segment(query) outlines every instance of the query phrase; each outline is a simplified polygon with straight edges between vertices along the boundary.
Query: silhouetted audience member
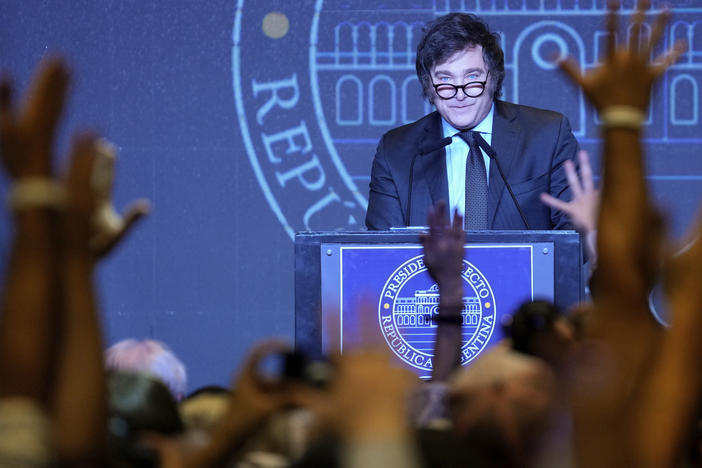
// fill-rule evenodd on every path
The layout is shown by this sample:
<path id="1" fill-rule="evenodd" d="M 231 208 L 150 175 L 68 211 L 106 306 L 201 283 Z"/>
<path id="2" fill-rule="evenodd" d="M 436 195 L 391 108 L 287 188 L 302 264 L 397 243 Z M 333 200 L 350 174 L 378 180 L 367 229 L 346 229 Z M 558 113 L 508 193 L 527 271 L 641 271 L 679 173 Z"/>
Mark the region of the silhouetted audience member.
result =
<path id="1" fill-rule="evenodd" d="M 557 391 L 555 375 L 548 365 L 540 359 L 513 351 L 504 346 L 496 346 L 484 353 L 469 366 L 455 373 L 450 383 L 448 400 L 454 433 L 465 445 L 482 466 L 504 467 L 515 466 L 530 466 L 535 459 L 542 444 L 543 438 L 553 421 Z"/>
<path id="2" fill-rule="evenodd" d="M 159 379 L 167 385 L 176 400 L 180 400 L 185 396 L 187 385 L 187 375 L 185 366 L 166 344 L 159 341 L 148 339 L 141 340 L 131 339 L 125 339 L 114 344 L 105 351 L 105 365 L 108 370 L 138 371 L 147 373 Z"/>
<path id="3" fill-rule="evenodd" d="M 143 436 L 149 432 L 169 436 L 174 436 L 182 433 L 184 428 L 178 409 L 177 403 L 170 391 L 161 380 L 146 373 L 130 371 L 117 371 L 109 374 L 107 383 L 108 397 L 108 453 L 110 462 L 116 466 L 132 466 L 136 467 L 159 466 L 158 453 L 144 443 Z"/>
<path id="4" fill-rule="evenodd" d="M 509 337 L 512 349 L 518 352 L 534 356 L 544 360 L 557 370 L 562 367 L 574 343 L 576 331 L 572 322 L 560 312 L 558 308 L 551 302 L 540 300 L 524 303 L 511 317 L 505 328 L 505 335 Z"/>

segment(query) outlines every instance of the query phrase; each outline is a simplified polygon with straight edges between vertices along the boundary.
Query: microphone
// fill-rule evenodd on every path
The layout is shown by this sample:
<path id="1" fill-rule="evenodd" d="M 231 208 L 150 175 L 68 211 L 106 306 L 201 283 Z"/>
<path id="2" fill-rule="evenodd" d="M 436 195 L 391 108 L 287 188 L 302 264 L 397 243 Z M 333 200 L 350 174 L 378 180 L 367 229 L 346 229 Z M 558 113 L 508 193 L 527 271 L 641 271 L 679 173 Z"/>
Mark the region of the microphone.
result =
<path id="1" fill-rule="evenodd" d="M 530 227 L 520 205 L 517 200 L 508 181 L 503 172 L 495 151 L 482 137 L 479 132 L 474 132 L 475 141 L 482 150 L 487 154 L 490 159 L 494 160 L 498 169 L 500 175 L 518 211 L 527 230 L 531 229 Z"/>
<path id="2" fill-rule="evenodd" d="M 411 200 L 412 196 L 413 178 L 413 169 L 417 156 L 423 156 L 434 152 L 445 147 L 452 142 L 452 137 L 446 137 L 441 140 L 425 143 L 420 146 L 419 152 L 414 155 L 411 161 L 409 179 L 408 197 L 405 226 L 410 227 Z"/>
<path id="3" fill-rule="evenodd" d="M 421 145 L 420 148 L 419 155 L 426 155 L 443 148 L 448 145 L 452 142 L 452 137 L 450 136 L 437 141 L 431 142 L 427 142 Z"/>

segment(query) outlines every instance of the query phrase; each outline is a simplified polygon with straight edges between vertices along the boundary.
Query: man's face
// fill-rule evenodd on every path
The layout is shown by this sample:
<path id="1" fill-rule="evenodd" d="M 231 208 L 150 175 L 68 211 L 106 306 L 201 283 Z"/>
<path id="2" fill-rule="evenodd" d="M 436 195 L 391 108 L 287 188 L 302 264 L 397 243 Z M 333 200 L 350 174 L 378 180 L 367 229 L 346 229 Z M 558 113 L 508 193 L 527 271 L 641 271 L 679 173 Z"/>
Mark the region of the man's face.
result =
<path id="1" fill-rule="evenodd" d="M 489 112 L 492 105 L 494 90 L 490 79 L 482 95 L 476 98 L 469 97 L 460 89 L 453 98 L 445 100 L 438 96 L 432 87 L 433 103 L 442 117 L 452 126 L 461 130 L 467 130 L 473 128 L 485 118 Z M 434 66 L 431 71 L 431 78 L 434 84 L 447 83 L 459 86 L 469 82 L 478 81 L 485 81 L 488 75 L 488 69 L 483 59 L 482 46 L 476 45 L 456 53 L 444 62 Z"/>

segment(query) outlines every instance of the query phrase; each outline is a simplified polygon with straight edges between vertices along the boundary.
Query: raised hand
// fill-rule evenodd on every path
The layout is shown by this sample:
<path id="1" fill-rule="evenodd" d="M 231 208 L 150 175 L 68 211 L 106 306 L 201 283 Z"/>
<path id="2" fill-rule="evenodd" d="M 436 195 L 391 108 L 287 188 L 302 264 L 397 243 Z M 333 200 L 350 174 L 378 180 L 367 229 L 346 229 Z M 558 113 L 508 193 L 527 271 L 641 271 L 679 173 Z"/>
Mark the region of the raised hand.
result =
<path id="1" fill-rule="evenodd" d="M 138 221 L 148 214 L 150 210 L 150 205 L 148 201 L 143 199 L 137 200 L 128 206 L 123 217 L 115 211 L 112 200 L 112 193 L 114 178 L 114 169 L 116 158 L 116 148 L 106 140 L 100 139 L 95 142 L 96 158 L 92 179 L 92 185 L 97 198 L 95 210 L 92 222 L 92 231 L 90 241 L 91 248 L 97 257 L 104 257 L 125 237 L 134 225 Z"/>
<path id="2" fill-rule="evenodd" d="M 149 210 L 148 202 L 140 199 L 130 207 L 123 219 L 116 213 L 112 205 L 111 194 L 113 178 L 114 154 L 107 155 L 105 151 L 111 151 L 111 145 L 93 134 L 85 133 L 75 138 L 70 159 L 70 166 L 64 182 L 66 193 L 65 233 L 72 237 L 69 241 L 81 241 L 82 248 L 89 249 L 92 258 L 98 259 L 108 254 L 126 235 L 138 220 L 147 214 Z"/>
<path id="3" fill-rule="evenodd" d="M 16 179 L 32 177 L 49 177 L 52 173 L 51 149 L 54 139 L 55 129 L 63 108 L 68 82 L 68 72 L 63 62 L 57 59 L 48 59 L 41 64 L 22 104 L 17 106 L 13 103 L 12 88 L 8 79 L 4 78 L 0 81 L 0 151 L 3 163 L 11 178 Z"/>
<path id="4" fill-rule="evenodd" d="M 593 175 L 587 151 L 579 150 L 578 155 L 580 170 L 580 178 L 572 161 L 567 160 L 564 165 L 567 178 L 573 197 L 571 201 L 565 202 L 546 193 L 541 193 L 540 198 L 543 203 L 552 208 L 566 213 L 576 229 L 584 236 L 584 242 L 590 264 L 594 266 L 596 258 L 596 242 L 597 220 L 600 202 L 600 194 L 594 185 Z"/>
<path id="5" fill-rule="evenodd" d="M 665 11 L 656 18 L 650 37 L 646 38 L 642 33 L 642 27 L 645 17 L 645 11 L 650 5 L 650 0 L 640 0 L 632 20 L 630 39 L 628 43 L 617 45 L 616 36 L 618 25 L 618 11 L 620 4 L 618 0 L 611 0 L 608 5 L 609 11 L 607 19 L 608 29 L 608 38 L 606 52 L 602 65 L 586 75 L 581 75 L 578 64 L 571 58 L 560 63 L 561 68 L 576 83 L 581 87 L 589 99 L 598 110 L 611 106 L 630 106 L 643 111 L 647 108 L 652 84 L 668 67 L 674 63 L 685 50 L 684 43 L 678 42 L 651 63 L 649 59 L 654 46 L 658 43 L 663 34 L 665 26 L 670 17 L 670 13 Z"/>
<path id="6" fill-rule="evenodd" d="M 226 415 L 214 431 L 210 443 L 193 450 L 181 444 L 156 440 L 151 440 L 151 445 L 166 457 L 167 467 L 194 467 L 202 468 L 226 466 L 244 443 L 251 438 L 272 413 L 298 400 L 294 384 L 278 378 L 267 378 L 261 374 L 261 364 L 267 357 L 291 350 L 288 345 L 278 340 L 267 340 L 256 345 L 250 353 L 239 375 L 235 378 Z"/>
<path id="7" fill-rule="evenodd" d="M 599 192 L 595 187 L 588 153 L 580 149 L 578 156 L 580 167 L 580 177 L 578 174 L 572 161 L 565 160 L 565 170 L 570 189 L 573 194 L 573 199 L 569 202 L 565 202 L 546 193 L 542 193 L 540 197 L 541 201 L 548 206 L 566 213 L 575 227 L 580 232 L 585 233 L 596 230 L 597 216 L 599 205 Z"/>
<path id="8" fill-rule="evenodd" d="M 421 241 L 424 247 L 424 262 L 431 276 L 441 288 L 449 282 L 460 282 L 460 274 L 462 270 L 464 244 L 463 218 L 456 213 L 452 225 L 448 220 L 446 203 L 441 201 L 434 207 L 430 208 L 428 218 L 429 233 L 421 234 Z"/>

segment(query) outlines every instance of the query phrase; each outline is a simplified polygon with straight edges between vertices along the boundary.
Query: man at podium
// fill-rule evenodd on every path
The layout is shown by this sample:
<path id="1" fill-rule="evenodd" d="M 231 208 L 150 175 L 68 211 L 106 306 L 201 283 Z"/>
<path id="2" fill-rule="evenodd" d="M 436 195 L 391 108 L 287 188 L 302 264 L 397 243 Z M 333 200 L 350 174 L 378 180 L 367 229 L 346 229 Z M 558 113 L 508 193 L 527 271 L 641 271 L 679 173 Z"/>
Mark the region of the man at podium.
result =
<path id="1" fill-rule="evenodd" d="M 559 200 L 568 201 L 571 197 L 564 162 L 575 159 L 578 146 L 567 118 L 560 113 L 499 101 L 504 73 L 504 56 L 497 34 L 491 32 L 483 21 L 471 14 L 450 13 L 429 24 L 417 50 L 416 71 L 426 97 L 437 109 L 416 122 L 389 131 L 380 139 L 372 167 L 369 201 L 366 219 L 367 229 L 378 230 L 396 227 L 425 225 L 429 208 L 441 200 L 446 200 L 452 217 L 454 210 L 465 217 L 465 230 L 495 229 L 500 230 L 538 229 L 543 230 L 572 228 L 565 212 L 548 207 L 539 199 L 544 192 Z"/>

